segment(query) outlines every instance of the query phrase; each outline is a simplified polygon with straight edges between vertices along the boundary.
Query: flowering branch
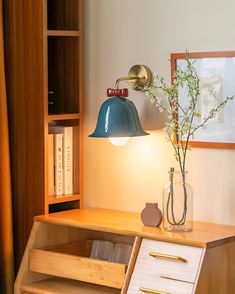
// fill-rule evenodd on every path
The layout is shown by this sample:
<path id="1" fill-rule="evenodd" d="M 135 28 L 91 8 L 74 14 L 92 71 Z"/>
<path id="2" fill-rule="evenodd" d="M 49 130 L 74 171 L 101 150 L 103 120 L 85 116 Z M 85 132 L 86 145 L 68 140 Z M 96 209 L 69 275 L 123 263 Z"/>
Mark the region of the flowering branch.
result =
<path id="1" fill-rule="evenodd" d="M 184 71 L 178 67 L 174 73 L 172 85 L 168 86 L 163 77 L 158 74 L 154 76 L 154 80 L 153 85 L 145 86 L 142 90 L 145 94 L 145 95 L 150 97 L 150 101 L 158 107 L 160 112 L 166 112 L 168 119 L 163 130 L 167 133 L 167 139 L 171 144 L 173 146 L 175 158 L 179 163 L 181 171 L 185 171 L 185 167 L 187 151 L 190 150 L 190 140 L 198 129 L 205 127 L 208 121 L 216 116 L 216 115 L 227 103 L 229 101 L 234 99 L 235 95 L 226 98 L 211 109 L 206 117 L 202 118 L 202 115 L 197 111 L 198 102 L 200 94 L 200 80 L 195 69 L 194 64 L 195 60 L 186 59 L 186 70 Z M 187 98 L 188 100 L 186 106 L 181 105 L 178 100 L 178 93 L 180 88 L 183 89 L 187 89 Z M 168 106 L 165 106 L 162 102 L 162 97 L 167 97 Z M 199 124 L 195 124 L 195 118 L 201 118 L 201 122 Z"/>

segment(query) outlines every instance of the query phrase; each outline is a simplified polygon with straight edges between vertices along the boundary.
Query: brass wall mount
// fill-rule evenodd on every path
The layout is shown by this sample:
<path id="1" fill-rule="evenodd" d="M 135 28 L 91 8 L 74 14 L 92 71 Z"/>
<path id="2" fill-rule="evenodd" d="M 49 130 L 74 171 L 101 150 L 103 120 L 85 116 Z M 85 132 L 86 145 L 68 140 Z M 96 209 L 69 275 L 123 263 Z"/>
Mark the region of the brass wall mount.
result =
<path id="1" fill-rule="evenodd" d="M 117 89 L 119 89 L 119 83 L 122 81 L 128 81 L 129 85 L 131 86 L 133 90 L 139 91 L 143 89 L 143 87 L 147 86 L 151 84 L 153 79 L 153 75 L 152 72 L 148 66 L 144 65 L 135 65 L 130 68 L 130 69 L 127 77 L 121 77 L 116 80 L 115 87 Z"/>
<path id="2" fill-rule="evenodd" d="M 129 71 L 128 76 L 132 78 L 133 79 L 129 80 L 129 85 L 133 88 L 131 89 L 137 90 L 137 91 L 142 89 L 145 86 L 147 86 L 151 84 L 153 79 L 153 75 L 152 72 L 148 66 L 144 65 L 133 65 Z"/>

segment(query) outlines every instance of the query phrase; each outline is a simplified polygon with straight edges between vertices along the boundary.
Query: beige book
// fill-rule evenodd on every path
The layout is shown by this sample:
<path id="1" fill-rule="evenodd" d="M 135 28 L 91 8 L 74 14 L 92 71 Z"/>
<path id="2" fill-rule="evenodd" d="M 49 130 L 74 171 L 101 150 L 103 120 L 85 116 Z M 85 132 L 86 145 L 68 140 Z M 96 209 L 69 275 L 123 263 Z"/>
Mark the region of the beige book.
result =
<path id="1" fill-rule="evenodd" d="M 55 193 L 54 173 L 54 141 L 53 134 L 48 134 L 48 195 L 54 195 Z"/>
<path id="2" fill-rule="evenodd" d="M 63 134 L 63 194 L 67 195 L 72 194 L 73 194 L 73 127 L 71 126 L 61 126 L 57 125 L 55 126 L 50 126 L 49 130 L 53 133 L 58 133 Z"/>
<path id="3" fill-rule="evenodd" d="M 63 134 L 54 134 L 54 147 L 55 165 L 55 194 L 59 199 L 59 197 L 63 197 L 64 187 L 63 180 L 64 182 L 63 169 Z"/>

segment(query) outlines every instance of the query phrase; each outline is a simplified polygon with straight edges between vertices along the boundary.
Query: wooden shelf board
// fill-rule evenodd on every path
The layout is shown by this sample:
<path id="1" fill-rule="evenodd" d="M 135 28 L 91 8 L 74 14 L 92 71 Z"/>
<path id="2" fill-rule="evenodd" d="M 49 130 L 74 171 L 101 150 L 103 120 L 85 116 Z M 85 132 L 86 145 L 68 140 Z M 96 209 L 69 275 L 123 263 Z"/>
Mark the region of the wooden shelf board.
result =
<path id="1" fill-rule="evenodd" d="M 72 113 L 70 114 L 49 114 L 48 117 L 48 121 L 54 121 L 65 120 L 80 119 L 80 114 L 78 113 Z"/>
<path id="2" fill-rule="evenodd" d="M 48 202 L 49 206 L 51 204 L 62 203 L 71 201 L 80 200 L 80 194 L 74 194 L 70 195 L 59 195 L 63 197 L 59 198 L 56 198 L 56 195 L 50 195 L 49 198 Z"/>
<path id="3" fill-rule="evenodd" d="M 80 32 L 79 31 L 65 30 L 47 30 L 47 35 L 50 36 L 56 36 L 60 37 L 58 36 L 65 37 L 76 37 L 80 36 Z"/>
<path id="4" fill-rule="evenodd" d="M 40 293 L 41 294 L 62 294 L 66 293 L 73 294 L 103 294 L 120 293 L 120 290 L 115 289 L 107 287 L 100 286 L 92 284 L 80 282 L 72 280 L 65 279 L 59 278 L 52 278 L 50 279 L 43 280 L 36 282 L 32 283 L 23 285 L 21 286 L 21 290 L 28 293 L 36 294 Z"/>

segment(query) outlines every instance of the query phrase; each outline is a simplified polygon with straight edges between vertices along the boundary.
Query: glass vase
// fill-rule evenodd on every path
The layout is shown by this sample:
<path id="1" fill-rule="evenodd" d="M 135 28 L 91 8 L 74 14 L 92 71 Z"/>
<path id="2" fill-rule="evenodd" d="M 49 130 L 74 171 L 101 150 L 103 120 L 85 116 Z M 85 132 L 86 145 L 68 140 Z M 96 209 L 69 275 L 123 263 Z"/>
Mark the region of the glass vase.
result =
<path id="1" fill-rule="evenodd" d="M 193 190 L 191 186 L 187 183 L 186 178 L 187 172 L 183 173 L 179 171 L 170 171 L 169 174 L 170 182 L 163 188 L 163 224 L 164 230 L 173 231 L 185 231 L 185 232 L 193 230 Z"/>

